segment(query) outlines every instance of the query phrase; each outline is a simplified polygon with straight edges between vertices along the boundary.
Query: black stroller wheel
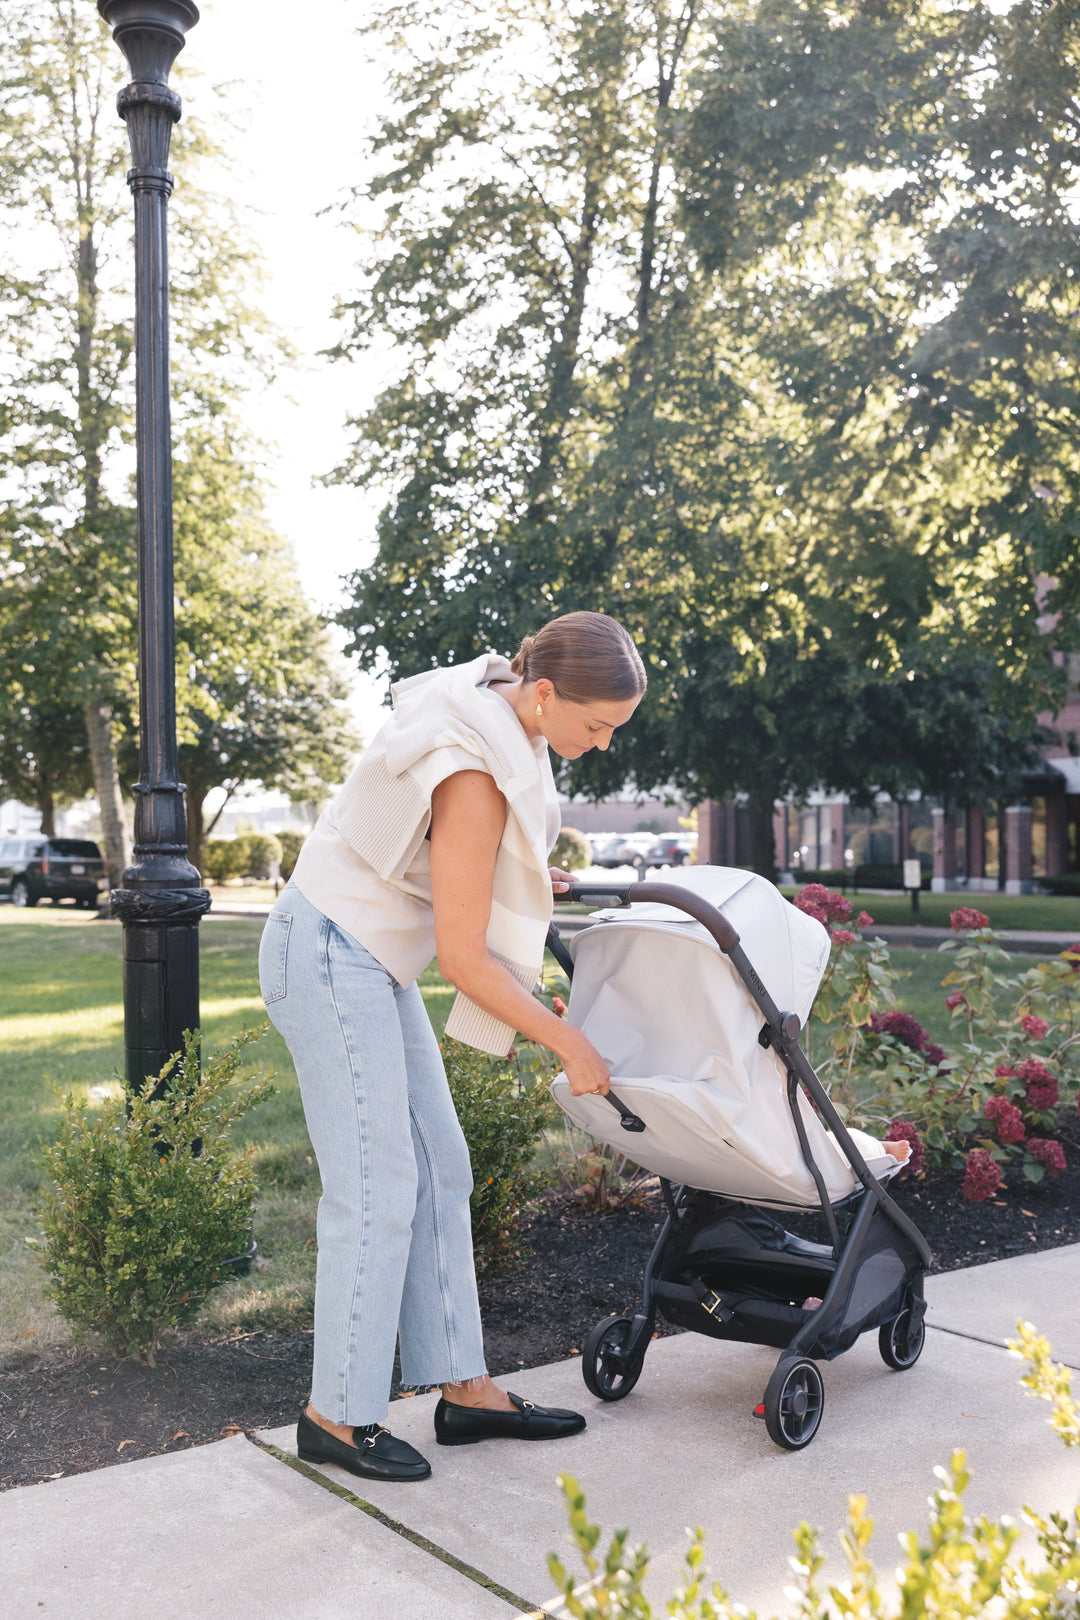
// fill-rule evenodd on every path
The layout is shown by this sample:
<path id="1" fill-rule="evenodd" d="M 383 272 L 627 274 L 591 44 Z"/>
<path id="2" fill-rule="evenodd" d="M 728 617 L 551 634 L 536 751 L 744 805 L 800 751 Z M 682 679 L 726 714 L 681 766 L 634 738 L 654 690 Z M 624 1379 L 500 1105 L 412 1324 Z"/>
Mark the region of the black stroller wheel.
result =
<path id="1" fill-rule="evenodd" d="M 587 1387 L 593 1395 L 606 1401 L 614 1401 L 624 1398 L 634 1388 L 642 1370 L 644 1355 L 643 1351 L 628 1357 L 627 1353 L 632 1326 L 631 1317 L 612 1315 L 602 1320 L 590 1334 L 585 1344 L 582 1361 L 582 1372 Z"/>
<path id="2" fill-rule="evenodd" d="M 824 1387 L 820 1372 L 813 1361 L 806 1359 L 789 1360 L 785 1358 L 779 1362 L 770 1379 L 764 1395 L 764 1417 L 770 1438 L 783 1449 L 796 1450 L 804 1448 L 814 1437 L 820 1424 L 824 1406 Z"/>
<path id="3" fill-rule="evenodd" d="M 925 1342 L 925 1324 L 923 1315 L 914 1313 L 909 1304 L 900 1314 L 882 1325 L 879 1330 L 879 1351 L 886 1364 L 895 1370 L 906 1370 L 913 1366 L 919 1358 Z"/>

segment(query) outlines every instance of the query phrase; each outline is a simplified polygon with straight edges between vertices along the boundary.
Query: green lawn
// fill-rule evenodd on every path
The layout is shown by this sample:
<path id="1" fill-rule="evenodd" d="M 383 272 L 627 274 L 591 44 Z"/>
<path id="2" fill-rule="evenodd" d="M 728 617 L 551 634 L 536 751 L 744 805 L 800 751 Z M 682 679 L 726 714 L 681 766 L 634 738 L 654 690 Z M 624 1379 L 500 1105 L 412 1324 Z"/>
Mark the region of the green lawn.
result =
<path id="1" fill-rule="evenodd" d="M 18 911 L 0 906 L 0 1353 L 68 1341 L 68 1328 L 41 1297 L 42 1278 L 33 1242 L 39 1234 L 33 1208 L 40 1178 L 32 1160 L 36 1145 L 54 1130 L 59 1105 L 49 1082 L 86 1098 L 91 1107 L 121 1089 L 116 1077 L 124 1065 L 120 926 L 65 909 Z M 254 1145 L 261 1193 L 256 1230 L 265 1265 L 216 1291 L 207 1310 L 207 1323 L 221 1331 L 309 1322 L 313 1299 L 315 1210 L 320 1187 L 306 1132 L 295 1074 L 284 1042 L 271 1028 L 254 1050 L 252 1069 L 273 1070 L 277 1094 L 238 1126 L 237 1143 Z M 201 982 L 204 1046 L 214 1046 L 266 1019 L 257 984 L 257 954 L 261 920 L 206 921 L 201 928 Z M 420 983 L 435 1026 L 442 1029 L 454 992 L 431 970 Z"/>
<path id="2" fill-rule="evenodd" d="M 962 906 L 970 906 L 987 914 L 993 927 L 1005 930 L 1020 930 L 1075 932 L 1080 938 L 1080 898 L 1059 896 L 987 894 L 920 894 L 918 916 L 912 913 L 910 895 L 897 893 L 853 893 L 849 890 L 846 895 L 856 913 L 863 908 L 880 924 L 918 924 L 937 927 L 950 927 L 950 912 Z M 791 896 L 796 889 L 784 887 L 783 893 Z"/>

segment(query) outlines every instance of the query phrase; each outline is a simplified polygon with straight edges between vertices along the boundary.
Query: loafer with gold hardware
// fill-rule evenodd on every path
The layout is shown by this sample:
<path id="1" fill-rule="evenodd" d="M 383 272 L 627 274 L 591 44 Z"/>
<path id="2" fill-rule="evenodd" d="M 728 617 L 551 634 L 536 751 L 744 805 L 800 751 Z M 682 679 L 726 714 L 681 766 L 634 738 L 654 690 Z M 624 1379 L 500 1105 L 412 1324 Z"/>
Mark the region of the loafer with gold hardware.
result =
<path id="1" fill-rule="evenodd" d="M 540 1407 L 508 1391 L 515 1411 L 468 1407 L 448 1402 L 441 1397 L 436 1407 L 434 1421 L 436 1442 L 441 1445 L 465 1445 L 491 1438 L 538 1440 L 562 1438 L 582 1431 L 587 1424 L 583 1415 L 569 1410 Z"/>
<path id="2" fill-rule="evenodd" d="M 297 1429 L 298 1457 L 305 1462 L 336 1465 L 359 1477 L 387 1481 L 408 1481 L 428 1478 L 431 1473 L 430 1463 L 408 1443 L 396 1438 L 380 1425 L 354 1426 L 352 1445 L 342 1441 L 309 1419 L 305 1412 L 299 1419 Z"/>

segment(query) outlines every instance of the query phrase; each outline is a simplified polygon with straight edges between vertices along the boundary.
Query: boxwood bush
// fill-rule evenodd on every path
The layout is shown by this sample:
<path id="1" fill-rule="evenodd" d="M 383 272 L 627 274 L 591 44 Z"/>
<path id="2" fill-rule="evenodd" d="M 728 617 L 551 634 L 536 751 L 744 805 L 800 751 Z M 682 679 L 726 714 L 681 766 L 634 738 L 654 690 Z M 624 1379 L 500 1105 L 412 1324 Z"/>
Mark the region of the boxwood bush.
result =
<path id="1" fill-rule="evenodd" d="M 47 1175 L 41 1214 L 51 1295 L 65 1319 L 79 1330 L 100 1332 L 112 1350 L 154 1365 L 162 1331 L 192 1322 L 209 1290 L 227 1277 L 223 1262 L 244 1248 L 257 1194 L 251 1157 L 229 1150 L 229 1127 L 272 1093 L 269 1079 L 258 1079 L 241 1090 L 234 1085 L 244 1048 L 263 1031 L 247 1031 L 199 1067 L 196 1038 L 137 1094 L 107 1100 L 98 1116 L 89 1116 L 83 1101 L 61 1093 L 63 1109 L 58 1135 L 40 1156 Z M 151 1095 L 161 1079 L 169 1082 L 165 1096 Z"/>

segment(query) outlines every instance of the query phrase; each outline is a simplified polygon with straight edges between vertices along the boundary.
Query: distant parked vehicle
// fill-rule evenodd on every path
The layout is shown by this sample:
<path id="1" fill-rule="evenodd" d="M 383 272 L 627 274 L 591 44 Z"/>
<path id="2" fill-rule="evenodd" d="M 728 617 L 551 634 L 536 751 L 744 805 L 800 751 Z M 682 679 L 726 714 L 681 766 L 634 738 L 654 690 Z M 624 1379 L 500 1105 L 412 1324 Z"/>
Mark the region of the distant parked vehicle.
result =
<path id="1" fill-rule="evenodd" d="M 655 835 L 647 833 L 633 833 L 613 837 L 595 856 L 595 863 L 607 869 L 629 866 L 640 872 L 645 869 L 647 852 L 655 841 Z"/>
<path id="2" fill-rule="evenodd" d="M 645 868 L 655 868 L 669 866 L 681 866 L 689 860 L 696 844 L 696 839 L 693 835 L 679 834 L 657 836 L 645 854 Z"/>
<path id="3" fill-rule="evenodd" d="M 99 891 L 106 883 L 105 865 L 99 846 L 88 840 L 39 836 L 3 839 L 0 843 L 0 896 L 7 895 L 16 907 L 34 906 L 44 898 L 56 905 L 62 899 L 73 899 L 79 907 L 96 908 Z"/>

